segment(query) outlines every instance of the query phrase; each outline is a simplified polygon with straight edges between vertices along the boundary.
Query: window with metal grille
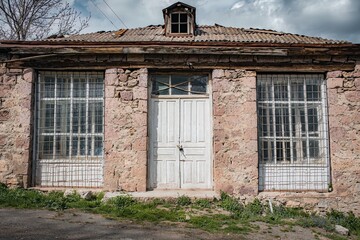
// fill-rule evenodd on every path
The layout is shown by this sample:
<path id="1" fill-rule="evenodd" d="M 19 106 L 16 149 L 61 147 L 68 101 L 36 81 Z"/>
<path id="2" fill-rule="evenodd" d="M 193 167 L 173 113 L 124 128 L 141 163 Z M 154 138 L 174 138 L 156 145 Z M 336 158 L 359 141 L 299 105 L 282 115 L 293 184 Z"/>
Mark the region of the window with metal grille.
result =
<path id="1" fill-rule="evenodd" d="M 259 190 L 318 190 L 323 191 L 328 189 L 328 185 L 330 181 L 329 170 L 328 141 L 326 106 L 326 89 L 325 82 L 322 74 L 259 74 L 257 81 L 258 128 L 259 158 Z"/>
<path id="2" fill-rule="evenodd" d="M 36 160 L 35 164 L 36 168 L 36 184 L 42 186 L 64 186 L 87 187 L 97 187 L 102 185 L 103 177 L 103 136 L 104 128 L 103 124 L 104 112 L 104 80 L 103 73 L 93 72 L 45 72 L 40 72 L 36 88 L 37 89 L 36 118 L 36 140 L 35 149 Z"/>
<path id="3" fill-rule="evenodd" d="M 155 95 L 194 95 L 205 94 L 207 93 L 208 79 L 208 75 L 180 75 L 174 74 L 168 75 L 164 75 L 159 74 L 159 75 L 151 75 L 152 83 L 152 94 Z"/>
<path id="4" fill-rule="evenodd" d="M 186 13 L 172 13 L 171 16 L 171 33 L 188 33 L 188 14 Z"/>

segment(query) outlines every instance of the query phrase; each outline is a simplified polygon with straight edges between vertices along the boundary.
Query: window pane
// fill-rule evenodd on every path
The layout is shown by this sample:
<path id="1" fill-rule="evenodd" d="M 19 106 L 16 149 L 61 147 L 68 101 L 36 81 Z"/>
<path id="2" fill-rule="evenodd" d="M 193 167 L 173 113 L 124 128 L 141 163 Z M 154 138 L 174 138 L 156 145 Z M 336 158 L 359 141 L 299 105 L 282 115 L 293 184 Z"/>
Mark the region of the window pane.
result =
<path id="1" fill-rule="evenodd" d="M 61 76 L 61 75 L 57 77 L 57 97 L 60 98 L 66 98 L 70 97 L 70 90 L 71 80 L 69 76 Z"/>
<path id="2" fill-rule="evenodd" d="M 55 76 L 47 76 L 43 78 L 43 82 L 41 83 L 40 98 L 52 98 L 54 97 L 55 83 Z"/>
<path id="3" fill-rule="evenodd" d="M 64 159 L 68 157 L 69 155 L 69 138 L 68 138 L 65 136 L 56 136 L 56 140 L 55 157 L 59 159 Z"/>
<path id="4" fill-rule="evenodd" d="M 41 115 L 40 118 L 41 118 L 40 125 L 40 133 L 50 133 L 54 132 L 54 118 L 55 106 L 53 101 L 43 101 L 40 106 Z"/>
<path id="5" fill-rule="evenodd" d="M 207 92 L 207 84 L 208 80 L 207 76 L 195 76 L 190 78 L 191 84 L 191 93 L 196 94 L 203 94 Z"/>
<path id="6" fill-rule="evenodd" d="M 308 127 L 309 135 L 312 136 L 318 136 L 318 116 L 317 109 L 315 108 L 309 108 L 308 111 Z"/>
<path id="7" fill-rule="evenodd" d="M 97 137 L 99 136 L 95 137 L 94 148 L 94 155 L 97 156 L 102 156 L 103 152 L 103 142 L 102 137 Z"/>
<path id="8" fill-rule="evenodd" d="M 282 101 L 286 101 L 288 98 L 288 90 L 287 83 L 284 81 L 280 82 L 278 82 L 274 83 L 274 90 L 275 100 Z"/>
<path id="9" fill-rule="evenodd" d="M 52 159 L 53 157 L 53 144 L 54 140 L 53 136 L 41 136 L 40 138 L 39 145 L 40 145 L 39 147 L 41 151 L 40 154 L 40 159 Z"/>
<path id="10" fill-rule="evenodd" d="M 85 98 L 86 96 L 86 76 L 84 75 L 78 74 L 74 76 L 73 91 L 73 97 L 76 98 Z"/>
<path id="11" fill-rule="evenodd" d="M 90 75 L 89 78 L 89 98 L 99 98 L 103 97 L 103 87 L 104 89 L 103 81 L 103 77 L 99 75 Z"/>
<path id="12" fill-rule="evenodd" d="M 187 23 L 187 14 L 180 14 L 180 22 L 185 23 L 183 22 Z"/>
<path id="13" fill-rule="evenodd" d="M 179 21 L 179 14 L 178 13 L 175 13 L 171 14 L 171 22 L 174 23 L 178 23 Z"/>
<path id="14" fill-rule="evenodd" d="M 152 94 L 159 95 L 169 95 L 169 76 L 163 75 L 165 76 L 158 75 L 154 75 L 156 76 L 153 76 L 152 90 Z"/>
<path id="15" fill-rule="evenodd" d="M 304 87 L 303 82 L 299 81 L 295 81 L 291 82 L 291 99 L 294 101 L 304 101 Z"/>
<path id="16" fill-rule="evenodd" d="M 70 101 L 66 100 L 58 100 L 56 106 L 56 132 L 59 133 L 66 133 L 70 132 Z"/>
<path id="17" fill-rule="evenodd" d="M 176 24 L 172 24 L 171 27 L 171 32 L 174 33 L 179 33 L 179 24 L 175 23 Z"/>
<path id="18" fill-rule="evenodd" d="M 73 103 L 73 130 L 72 128 L 73 133 L 85 133 L 86 129 L 86 103 L 81 101 L 78 101 Z"/>
<path id="19" fill-rule="evenodd" d="M 188 88 L 189 84 L 188 82 L 189 80 L 187 76 L 181 76 L 173 75 L 171 78 L 171 87 L 172 85 L 171 94 L 174 95 L 187 95 L 188 93 Z"/>
<path id="20" fill-rule="evenodd" d="M 183 24 L 180 24 L 180 33 L 187 33 L 188 32 L 187 27 L 187 23 Z"/>
<path id="21" fill-rule="evenodd" d="M 310 158 L 318 158 L 319 156 L 319 141 L 317 140 L 309 140 L 309 152 Z"/>
<path id="22" fill-rule="evenodd" d="M 317 84 L 317 81 L 316 81 L 312 79 L 306 81 L 306 93 L 307 101 L 321 101 L 320 92 L 320 85 Z"/>

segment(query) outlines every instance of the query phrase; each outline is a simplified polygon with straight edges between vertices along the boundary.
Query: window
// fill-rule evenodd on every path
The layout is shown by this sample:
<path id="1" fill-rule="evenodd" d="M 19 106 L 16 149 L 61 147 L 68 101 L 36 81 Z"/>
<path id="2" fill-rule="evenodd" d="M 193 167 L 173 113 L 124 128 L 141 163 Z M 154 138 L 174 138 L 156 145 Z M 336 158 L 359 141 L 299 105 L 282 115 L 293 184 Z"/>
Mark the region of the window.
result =
<path id="1" fill-rule="evenodd" d="M 171 33 L 188 33 L 188 17 L 187 13 L 172 13 L 171 16 Z"/>
<path id="2" fill-rule="evenodd" d="M 152 75 L 152 94 L 155 95 L 193 95 L 206 94 L 207 90 L 208 76 L 206 75 L 165 75 Z"/>
<path id="3" fill-rule="evenodd" d="M 103 74 L 95 72 L 75 72 L 71 73 L 63 72 L 40 72 L 37 87 L 37 150 L 36 154 L 37 158 L 36 167 L 37 184 L 45 186 L 83 186 L 92 187 L 101 185 L 102 179 L 103 137 L 103 117 L 104 113 L 103 100 L 104 95 L 103 90 Z"/>
<path id="4" fill-rule="evenodd" d="M 326 90 L 323 75 L 317 74 L 308 75 L 284 74 L 262 74 L 258 76 L 257 87 L 258 113 L 259 169 L 259 190 L 328 190 L 329 176 L 328 142 L 327 131 L 326 106 Z"/>

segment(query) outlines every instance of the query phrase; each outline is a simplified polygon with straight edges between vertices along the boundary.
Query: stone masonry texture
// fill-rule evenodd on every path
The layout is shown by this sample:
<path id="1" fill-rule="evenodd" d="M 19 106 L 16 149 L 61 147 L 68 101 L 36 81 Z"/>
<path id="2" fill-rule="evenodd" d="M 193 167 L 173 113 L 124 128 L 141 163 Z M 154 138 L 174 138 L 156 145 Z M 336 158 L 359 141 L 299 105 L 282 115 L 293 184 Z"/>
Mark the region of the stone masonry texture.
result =
<path id="1" fill-rule="evenodd" d="M 32 112 L 33 71 L 30 69 L 8 69 L 0 65 L 0 181 L 10 186 L 18 186 L 27 187 L 30 181 L 29 175 L 30 169 L 31 150 Z"/>
<path id="2" fill-rule="evenodd" d="M 216 191 L 224 191 L 232 194 L 244 196 L 248 195 L 253 196 L 257 194 L 258 185 L 257 150 L 256 89 L 256 73 L 252 71 L 236 70 L 214 70 L 212 74 L 213 84 L 213 127 L 214 149 L 214 187 Z"/>
<path id="3" fill-rule="evenodd" d="M 360 214 L 360 62 L 352 71 L 334 71 L 326 73 L 328 105 L 329 135 L 332 191 L 324 193 L 314 192 L 258 192 L 258 163 L 256 93 L 256 72 L 243 69 L 224 70 L 218 69 L 212 71 L 213 143 L 213 176 L 214 190 L 218 192 L 223 191 L 233 194 L 246 202 L 251 201 L 256 197 L 265 202 L 269 200 L 290 206 L 316 210 L 320 212 L 333 208 L 342 211 L 352 211 L 356 214 Z M 148 109 L 148 69 L 129 69 L 113 68 L 105 70 L 105 133 L 104 190 L 146 191 L 147 179 L 147 159 L 148 131 L 147 127 Z M 33 102 L 34 98 L 34 71 L 30 69 L 8 69 L 0 65 L 0 181 L 10 186 L 28 187 L 31 179 Z"/>
<path id="4" fill-rule="evenodd" d="M 146 69 L 127 70 L 126 69 L 106 69 L 105 76 L 105 144 L 104 189 L 109 190 L 142 191 L 146 191 L 147 165 L 147 100 L 148 96 L 147 83 L 148 75 Z"/>

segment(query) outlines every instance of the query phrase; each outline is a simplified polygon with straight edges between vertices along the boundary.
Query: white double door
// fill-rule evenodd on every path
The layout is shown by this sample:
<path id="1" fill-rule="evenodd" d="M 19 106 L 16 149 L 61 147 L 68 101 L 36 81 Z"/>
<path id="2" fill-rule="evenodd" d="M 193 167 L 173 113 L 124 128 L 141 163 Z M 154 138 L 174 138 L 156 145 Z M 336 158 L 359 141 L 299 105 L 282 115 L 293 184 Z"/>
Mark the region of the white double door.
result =
<path id="1" fill-rule="evenodd" d="M 150 124 L 149 179 L 149 187 L 153 189 L 208 189 L 212 187 L 211 160 L 211 150 L 210 145 L 211 141 L 210 126 L 210 103 L 208 98 L 190 99 L 151 99 L 150 105 L 150 116 L 149 120 Z"/>

